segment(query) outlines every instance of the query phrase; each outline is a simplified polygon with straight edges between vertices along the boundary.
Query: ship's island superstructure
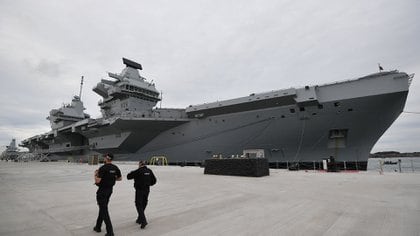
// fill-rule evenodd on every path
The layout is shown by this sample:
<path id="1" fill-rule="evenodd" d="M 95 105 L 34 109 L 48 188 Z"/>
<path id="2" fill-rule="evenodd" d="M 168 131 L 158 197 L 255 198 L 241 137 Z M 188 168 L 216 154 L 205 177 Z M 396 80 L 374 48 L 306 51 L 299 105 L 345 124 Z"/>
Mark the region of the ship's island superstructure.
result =
<path id="1" fill-rule="evenodd" d="M 0 155 L 0 159 L 3 160 L 15 160 L 19 155 L 19 150 L 17 146 L 16 145 L 16 139 L 12 139 L 10 143 L 6 148 Z"/>
<path id="2" fill-rule="evenodd" d="M 79 96 L 74 97 L 72 104 L 50 112 L 51 131 L 22 141 L 22 146 L 29 148 L 31 152 L 45 154 L 63 159 L 70 157 L 86 159 L 90 155 L 108 152 L 115 153 L 118 160 L 147 160 L 154 156 L 165 156 L 171 164 L 181 163 L 185 164 L 200 163 L 205 159 L 217 157 L 227 157 L 234 158 L 245 155 L 251 155 L 267 158 L 272 167 L 286 167 L 291 164 L 311 165 L 333 156 L 342 168 L 365 170 L 370 151 L 377 141 L 403 110 L 411 81 L 413 76 L 399 71 L 380 72 L 357 79 L 323 85 L 309 86 L 260 93 L 234 99 L 190 106 L 184 109 L 159 108 L 155 107 L 161 99 L 154 83 L 149 82 L 138 73 L 142 66 L 123 57 L 123 62 L 126 66 L 120 74 L 108 73 L 110 79 L 103 79 L 92 90 L 103 98 L 99 103 L 103 118 L 91 119 L 88 114 L 83 113 L 84 108 Z"/>

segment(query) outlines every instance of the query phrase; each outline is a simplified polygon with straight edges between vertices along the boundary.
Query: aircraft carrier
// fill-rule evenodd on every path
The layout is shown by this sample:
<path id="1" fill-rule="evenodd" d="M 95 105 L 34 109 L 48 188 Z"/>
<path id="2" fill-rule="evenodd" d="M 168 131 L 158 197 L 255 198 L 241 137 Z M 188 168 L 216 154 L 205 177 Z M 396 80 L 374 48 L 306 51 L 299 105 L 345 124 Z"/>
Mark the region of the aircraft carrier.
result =
<path id="1" fill-rule="evenodd" d="M 139 63 L 123 58 L 124 68 L 120 74 L 108 73 L 110 78 L 101 80 L 92 90 L 103 98 L 98 104 L 102 114 L 101 118 L 93 119 L 86 114 L 80 96 L 75 96 L 70 104 L 51 111 L 49 117 L 52 131 L 23 140 L 21 146 L 27 147 L 31 152 L 63 159 L 71 158 L 82 159 L 108 152 L 116 154 L 116 160 L 148 160 L 154 156 L 165 156 L 170 164 L 196 164 L 210 158 L 228 158 L 255 157 L 267 158 L 271 167 L 288 167 L 292 164 L 319 166 L 325 158 L 334 157 L 340 168 L 366 170 L 369 153 L 377 141 L 403 111 L 413 75 L 397 71 L 383 71 L 355 79 L 327 84 L 277 90 L 260 93 L 228 100 L 189 106 L 184 109 L 158 108 L 157 104 L 162 99 L 154 83 L 148 81 L 138 73 L 143 68 Z"/>

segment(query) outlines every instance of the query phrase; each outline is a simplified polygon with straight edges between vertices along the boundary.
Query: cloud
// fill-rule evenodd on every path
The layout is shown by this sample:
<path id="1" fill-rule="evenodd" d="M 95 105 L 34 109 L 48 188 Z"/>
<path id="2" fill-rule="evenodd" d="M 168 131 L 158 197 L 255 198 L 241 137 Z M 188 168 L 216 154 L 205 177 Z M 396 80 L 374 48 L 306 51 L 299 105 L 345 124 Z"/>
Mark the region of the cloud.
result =
<path id="1" fill-rule="evenodd" d="M 33 65 L 30 61 L 26 60 L 24 61 L 27 66 L 34 70 L 34 72 L 37 72 L 43 75 L 51 77 L 59 77 L 60 73 L 60 63 L 46 60 L 47 59 L 42 59 L 35 65 Z"/>
<path id="2" fill-rule="evenodd" d="M 0 105 L 8 114 L 0 114 L 0 121 L 12 129 L 49 124 L 45 119 L 50 109 L 59 107 L 64 102 L 69 102 L 79 91 L 80 76 L 85 75 L 85 83 L 82 97 L 88 113 L 95 117 L 100 115 L 97 101 L 101 98 L 90 90 L 106 75 L 105 71 L 118 72 L 122 69 L 121 57 L 126 57 L 140 62 L 144 68 L 141 74 L 156 83 L 158 89 L 164 92 L 163 107 L 184 107 L 189 105 L 244 96 L 254 92 L 261 92 L 310 84 L 318 84 L 359 77 L 376 71 L 379 62 L 387 69 L 397 69 L 420 74 L 420 46 L 417 42 L 420 35 L 420 15 L 416 12 L 420 7 L 420 2 L 412 0 L 397 2 L 389 0 L 365 1 L 250 1 L 207 1 L 109 1 L 12 1 L 0 1 L 2 12 L 0 16 L 0 74 L 2 85 L 0 89 Z M 411 136 L 404 139 L 405 126 L 416 127 L 419 123 L 400 118 L 384 135 L 375 148 L 395 148 L 411 146 L 420 150 L 419 145 L 411 142 L 416 135 L 410 132 Z M 407 102 L 406 110 L 420 111 L 418 86 L 415 78 Z M 7 137 L 1 132 L 0 137 Z"/>
<path id="3" fill-rule="evenodd" d="M 380 139 L 373 149 L 373 152 L 384 151 L 391 151 L 410 152 L 419 151 L 420 148 L 418 142 L 420 136 L 419 115 L 404 113 L 403 112 L 398 119 L 386 132 Z"/>
<path id="4" fill-rule="evenodd" d="M 9 145 L 11 141 L 14 137 L 17 141 L 17 145 L 24 139 L 34 136 L 34 134 L 41 134 L 47 132 L 49 128 L 48 125 L 44 126 L 40 126 L 32 124 L 31 126 L 22 126 L 24 127 L 5 125 L 1 124 L 0 127 L 0 144 L 1 142 L 0 148 L 0 152 L 2 148 L 5 149 L 5 146 Z"/>

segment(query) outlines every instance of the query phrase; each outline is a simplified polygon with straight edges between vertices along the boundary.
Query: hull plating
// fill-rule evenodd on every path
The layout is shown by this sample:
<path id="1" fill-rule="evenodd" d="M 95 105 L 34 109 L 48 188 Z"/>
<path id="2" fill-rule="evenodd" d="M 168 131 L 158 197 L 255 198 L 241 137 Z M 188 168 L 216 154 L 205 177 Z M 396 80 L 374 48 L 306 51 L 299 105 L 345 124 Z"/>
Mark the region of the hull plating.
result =
<path id="1" fill-rule="evenodd" d="M 189 161 L 200 161 L 220 154 L 224 157 L 241 154 L 244 149 L 264 149 L 265 155 L 271 162 L 305 162 L 318 161 L 335 155 L 337 161 L 351 161 L 366 162 L 373 146 L 381 136 L 401 113 L 407 96 L 407 92 L 399 92 L 390 94 L 364 97 L 339 101 L 340 105 L 336 106 L 334 102 L 324 103 L 322 109 L 317 106 L 307 106 L 304 111 L 289 112 L 295 106 L 278 107 L 266 109 L 208 117 L 194 120 L 163 132 L 143 147 L 137 153 L 119 156 L 123 159 L 147 159 L 155 155 L 165 155 L 170 162 Z M 331 147 L 329 136 L 329 130 L 342 129 L 348 130 L 344 147 Z"/>

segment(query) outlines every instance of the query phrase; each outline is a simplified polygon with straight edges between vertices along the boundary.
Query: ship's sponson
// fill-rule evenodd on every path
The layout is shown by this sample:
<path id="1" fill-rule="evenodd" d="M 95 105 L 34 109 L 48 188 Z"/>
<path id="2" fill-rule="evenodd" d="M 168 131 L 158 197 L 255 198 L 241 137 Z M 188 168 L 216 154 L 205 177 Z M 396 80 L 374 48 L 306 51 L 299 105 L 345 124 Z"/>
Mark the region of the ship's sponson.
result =
<path id="1" fill-rule="evenodd" d="M 254 110 L 280 106 L 295 105 L 302 107 L 310 105 L 317 105 L 324 102 L 338 100 L 347 99 L 355 97 L 370 96 L 388 92 L 386 89 L 395 92 L 393 87 L 388 87 L 377 88 L 375 84 L 370 84 L 370 80 L 381 76 L 394 75 L 395 78 L 402 77 L 404 78 L 408 76 L 406 73 L 401 73 L 396 70 L 394 71 L 376 73 L 356 79 L 343 81 L 323 85 L 307 86 L 300 88 L 292 88 L 262 93 L 257 94 L 253 93 L 248 96 L 227 100 L 197 105 L 190 105 L 186 110 L 189 118 L 199 118 L 216 115 Z M 354 83 L 355 81 L 366 84 L 366 86 L 361 86 L 361 89 L 355 90 L 350 90 L 346 88 L 343 90 L 337 89 L 336 85 Z M 334 91 L 330 94 L 320 97 L 319 89 L 333 85 L 335 86 Z"/>

